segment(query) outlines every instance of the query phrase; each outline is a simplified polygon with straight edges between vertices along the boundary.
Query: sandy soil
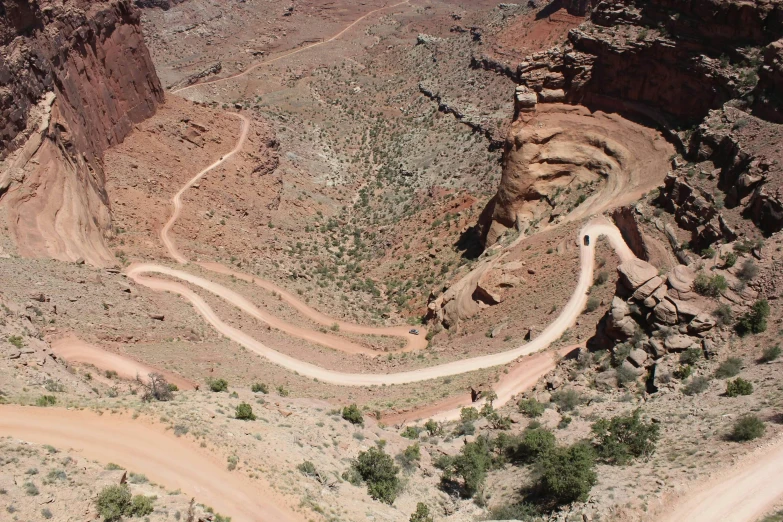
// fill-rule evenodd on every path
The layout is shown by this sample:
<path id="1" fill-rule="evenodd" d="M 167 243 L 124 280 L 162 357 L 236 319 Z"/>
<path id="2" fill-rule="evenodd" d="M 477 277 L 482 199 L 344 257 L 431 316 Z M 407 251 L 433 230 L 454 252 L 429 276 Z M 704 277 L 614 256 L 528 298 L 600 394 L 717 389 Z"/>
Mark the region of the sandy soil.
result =
<path id="1" fill-rule="evenodd" d="M 245 522 L 267 521 L 271 522 L 304 520 L 304 518 L 283 507 L 286 503 L 270 490 L 268 485 L 253 484 L 227 471 L 223 463 L 186 441 L 145 422 L 122 415 L 97 415 L 91 412 L 9 406 L 0 406 L 0 432 L 31 442 L 77 449 L 86 457 L 107 463 L 113 462 L 127 468 L 143 470 L 151 480 L 165 485 L 172 490 L 180 488 L 221 512 L 230 514 L 234 520 Z"/>
<path id="2" fill-rule="evenodd" d="M 762 449 L 726 471 L 723 475 L 699 488 L 671 508 L 667 509 L 667 514 L 658 520 L 669 522 L 687 521 L 692 522 L 711 522 L 719 520 L 725 522 L 754 522 L 772 509 L 783 497 L 783 440 L 777 440 L 772 446 Z"/>

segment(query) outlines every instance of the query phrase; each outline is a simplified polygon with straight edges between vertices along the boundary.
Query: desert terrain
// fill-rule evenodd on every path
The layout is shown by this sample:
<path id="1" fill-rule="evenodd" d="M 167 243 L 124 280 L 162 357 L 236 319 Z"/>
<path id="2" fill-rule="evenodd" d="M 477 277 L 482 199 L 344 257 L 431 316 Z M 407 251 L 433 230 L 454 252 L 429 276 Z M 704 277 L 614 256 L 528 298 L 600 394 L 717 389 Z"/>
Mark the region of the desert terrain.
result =
<path id="1" fill-rule="evenodd" d="M 677 7 L 621 0 L 508 3 L 444 0 L 296 2 L 183 0 L 13 0 L 0 4 L 0 448 L 0 507 L 10 520 L 296 521 L 669 520 L 772 522 L 783 518 L 783 358 L 780 345 L 783 205 L 780 198 L 783 65 L 783 4 L 699 1 Z"/>

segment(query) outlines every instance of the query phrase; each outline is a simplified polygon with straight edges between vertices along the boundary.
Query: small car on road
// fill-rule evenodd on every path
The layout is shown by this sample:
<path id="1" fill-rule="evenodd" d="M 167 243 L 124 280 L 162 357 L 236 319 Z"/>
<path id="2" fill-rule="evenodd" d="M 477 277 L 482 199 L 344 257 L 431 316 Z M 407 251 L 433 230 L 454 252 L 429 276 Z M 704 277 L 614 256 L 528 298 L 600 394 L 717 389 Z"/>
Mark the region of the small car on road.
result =
<path id="1" fill-rule="evenodd" d="M 585 246 L 589 246 L 590 242 L 590 240 L 589 235 L 585 235 L 583 239 L 584 243 Z"/>
<path id="2" fill-rule="evenodd" d="M 410 329 L 409 332 L 409 334 L 415 335 L 419 335 L 419 331 L 416 329 Z"/>

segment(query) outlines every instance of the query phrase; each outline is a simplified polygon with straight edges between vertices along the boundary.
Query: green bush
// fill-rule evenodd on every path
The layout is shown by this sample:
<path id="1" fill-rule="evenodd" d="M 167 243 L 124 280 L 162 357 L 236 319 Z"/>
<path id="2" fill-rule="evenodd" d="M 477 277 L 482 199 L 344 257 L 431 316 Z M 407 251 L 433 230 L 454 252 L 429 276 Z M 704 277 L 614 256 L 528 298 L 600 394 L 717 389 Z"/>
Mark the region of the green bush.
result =
<path id="1" fill-rule="evenodd" d="M 733 312 L 731 307 L 727 304 L 720 304 L 712 313 L 716 320 L 718 326 L 726 325 L 731 323 L 733 319 Z"/>
<path id="2" fill-rule="evenodd" d="M 693 377 L 688 384 L 684 387 L 683 393 L 690 396 L 702 393 L 708 389 L 709 385 L 709 379 L 705 377 Z"/>
<path id="3" fill-rule="evenodd" d="M 236 408 L 235 415 L 237 419 L 242 420 L 248 420 L 252 421 L 257 419 L 252 409 L 252 407 L 249 403 L 242 402 Z"/>
<path id="4" fill-rule="evenodd" d="M 416 512 L 412 513 L 409 519 L 409 522 L 434 522 L 432 515 L 430 515 L 429 509 L 427 505 L 421 502 L 417 503 Z"/>
<path id="5" fill-rule="evenodd" d="M 562 411 L 571 411 L 581 404 L 583 400 L 581 395 L 575 390 L 570 388 L 554 392 L 551 397 L 551 399 L 560 409 Z"/>
<path id="6" fill-rule="evenodd" d="M 534 398 L 528 399 L 523 399 L 518 402 L 519 411 L 527 416 L 531 418 L 535 418 L 540 416 L 544 413 L 545 409 L 545 405 Z"/>
<path id="7" fill-rule="evenodd" d="M 727 381 L 726 395 L 729 397 L 735 397 L 740 396 L 751 395 L 753 391 L 753 385 L 748 381 L 739 377 L 732 381 Z"/>
<path id="8" fill-rule="evenodd" d="M 536 464 L 537 486 L 544 497 L 550 499 L 557 504 L 565 504 L 577 501 L 585 501 L 597 478 L 595 470 L 595 453 L 589 445 L 584 443 L 578 443 L 571 446 L 558 448 L 542 455 Z"/>
<path id="9" fill-rule="evenodd" d="M 478 410 L 473 407 L 465 407 L 467 408 L 462 408 L 460 414 L 460 418 L 462 422 L 472 422 L 478 420 L 480 416 Z"/>
<path id="10" fill-rule="evenodd" d="M 269 390 L 268 386 L 264 383 L 254 383 L 251 388 L 252 393 L 259 393 L 268 394 Z"/>
<path id="11" fill-rule="evenodd" d="M 313 476 L 317 474 L 316 469 L 314 465 L 311 461 L 305 461 L 296 467 L 302 474 L 309 476 Z"/>
<path id="12" fill-rule="evenodd" d="M 584 313 L 590 313 L 596 310 L 600 305 L 600 299 L 594 296 L 590 296 L 592 297 L 589 297 L 584 310 Z"/>
<path id="13" fill-rule="evenodd" d="M 129 508 L 124 514 L 133 517 L 143 517 L 151 514 L 154 510 L 154 503 L 155 497 L 149 497 L 142 495 L 135 495 L 132 499 Z"/>
<path id="14" fill-rule="evenodd" d="M 757 334 L 766 331 L 767 325 L 767 319 L 770 313 L 769 305 L 766 299 L 759 299 L 752 305 L 751 310 L 741 317 L 736 325 L 736 329 L 739 335 L 743 336 L 749 333 Z"/>
<path id="15" fill-rule="evenodd" d="M 595 446 L 599 457 L 607 463 L 622 465 L 626 464 L 635 458 L 648 458 L 654 453 L 656 444 L 660 436 L 660 426 L 655 423 L 646 423 L 641 420 L 641 411 L 637 409 L 629 416 L 617 416 L 610 419 L 601 419 L 593 424 L 592 432 L 596 440 Z"/>
<path id="16" fill-rule="evenodd" d="M 777 345 L 769 347 L 763 351 L 762 355 L 759 360 L 759 362 L 764 363 L 771 362 L 775 360 L 780 357 L 781 353 L 781 348 L 779 344 L 775 344 Z"/>
<path id="17" fill-rule="evenodd" d="M 718 378 L 726 378 L 733 377 L 739 374 L 741 370 L 743 363 L 742 359 L 737 357 L 732 357 L 722 362 L 716 370 L 715 375 Z"/>
<path id="18" fill-rule="evenodd" d="M 724 263 L 723 267 L 726 268 L 730 268 L 734 266 L 735 265 L 738 258 L 737 254 L 733 252 L 729 252 L 723 257 Z"/>
<path id="19" fill-rule="evenodd" d="M 492 458 L 491 447 L 488 438 L 484 436 L 478 436 L 475 441 L 463 445 L 460 454 L 454 458 L 452 468 L 453 476 L 462 480 L 463 489 L 468 497 L 472 497 L 480 490 L 486 478 L 487 472 L 490 468 L 492 464 Z"/>
<path id="20" fill-rule="evenodd" d="M 691 374 L 693 370 L 692 367 L 693 366 L 685 365 L 676 369 L 673 374 L 675 378 L 682 380 L 687 379 Z"/>
<path id="21" fill-rule="evenodd" d="M 381 449 L 376 447 L 371 447 L 368 451 L 360 453 L 352 467 L 367 484 L 368 492 L 372 498 L 389 504 L 393 503 L 400 489 L 399 469 L 394 463 L 392 458 Z"/>
<path id="22" fill-rule="evenodd" d="M 401 434 L 401 436 L 413 440 L 418 439 L 419 435 L 421 431 L 421 428 L 414 426 L 407 426 Z"/>
<path id="23" fill-rule="evenodd" d="M 763 435 L 766 429 L 765 424 L 756 416 L 752 414 L 748 414 L 741 417 L 734 423 L 732 431 L 729 436 L 730 439 L 737 442 L 743 442 L 753 440 Z"/>
<path id="24" fill-rule="evenodd" d="M 679 363 L 686 365 L 694 365 L 698 362 L 703 359 L 703 351 L 699 348 L 689 348 L 680 354 Z"/>
<path id="25" fill-rule="evenodd" d="M 41 395 L 36 401 L 36 406 L 43 407 L 52 406 L 56 404 L 57 400 L 55 396 L 49 395 Z"/>
<path id="26" fill-rule="evenodd" d="M 532 463 L 542 455 L 555 449 L 556 445 L 556 439 L 553 433 L 549 430 L 541 427 L 526 429 L 522 434 L 517 443 L 506 450 L 506 454 L 514 461 L 526 463 Z"/>
<path id="27" fill-rule="evenodd" d="M 425 431 L 426 429 L 430 436 L 433 436 L 441 434 L 443 430 L 441 425 L 432 419 L 430 419 L 424 425 Z"/>
<path id="28" fill-rule="evenodd" d="M 99 516 L 108 522 L 120 520 L 121 517 L 127 513 L 131 506 L 132 496 L 128 487 L 124 485 L 110 485 L 102 489 L 99 494 L 96 501 Z"/>
<path id="29" fill-rule="evenodd" d="M 224 392 L 228 390 L 228 385 L 227 381 L 221 378 L 222 379 L 208 379 L 207 384 L 212 392 Z"/>
<path id="30" fill-rule="evenodd" d="M 352 404 L 343 408 L 342 413 L 342 418 L 348 421 L 353 424 L 358 425 L 364 425 L 363 416 L 360 410 L 356 404 Z"/>
<path id="31" fill-rule="evenodd" d="M 728 289 L 728 284 L 725 278 L 721 275 L 716 274 L 710 277 L 701 271 L 694 280 L 694 288 L 696 292 L 704 296 L 713 297 L 719 297 L 724 291 Z"/>
<path id="32" fill-rule="evenodd" d="M 752 259 L 747 259 L 743 264 L 741 268 L 737 272 L 737 278 L 746 283 L 754 279 L 758 275 L 759 269 L 758 267 Z"/>
<path id="33" fill-rule="evenodd" d="M 537 508 L 531 504 L 521 503 L 508 504 L 510 505 L 501 506 L 491 509 L 489 516 L 491 520 L 526 521 L 540 520 L 540 514 Z"/>
<path id="34" fill-rule="evenodd" d="M 404 451 L 397 455 L 396 459 L 405 470 L 409 471 L 415 468 L 416 464 L 420 461 L 421 457 L 420 447 L 418 442 L 407 447 Z"/>

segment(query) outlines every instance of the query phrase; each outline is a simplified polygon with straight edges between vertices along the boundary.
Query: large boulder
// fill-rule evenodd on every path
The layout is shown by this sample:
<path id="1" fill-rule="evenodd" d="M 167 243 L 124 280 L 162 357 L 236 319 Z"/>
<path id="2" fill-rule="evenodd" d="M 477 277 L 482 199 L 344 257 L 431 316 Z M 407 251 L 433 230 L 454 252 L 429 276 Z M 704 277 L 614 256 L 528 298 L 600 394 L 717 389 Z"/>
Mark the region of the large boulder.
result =
<path id="1" fill-rule="evenodd" d="M 676 265 L 667 275 L 667 283 L 670 288 L 669 292 L 674 298 L 682 300 L 689 300 L 697 296 L 693 290 L 693 285 L 696 275 L 691 269 L 684 265 Z"/>
<path id="2" fill-rule="evenodd" d="M 629 290 L 634 291 L 650 280 L 658 275 L 658 270 L 651 264 L 638 258 L 634 258 L 619 265 L 618 269 L 622 282 Z"/>
<path id="3" fill-rule="evenodd" d="M 716 323 L 713 317 L 709 314 L 705 313 L 701 313 L 694 317 L 688 325 L 688 332 L 691 334 L 700 334 L 708 331 L 715 327 Z"/>
<path id="4" fill-rule="evenodd" d="M 644 350 L 640 349 L 633 349 L 626 360 L 630 361 L 637 368 L 643 367 L 647 361 L 648 355 Z"/>
<path id="5" fill-rule="evenodd" d="M 676 352 L 683 351 L 691 347 L 694 343 L 694 339 L 686 335 L 673 335 L 666 338 L 664 344 L 667 350 Z"/>
<path id="6" fill-rule="evenodd" d="M 609 316 L 609 320 L 607 329 L 607 333 L 613 338 L 622 340 L 632 337 L 637 327 L 636 323 L 630 315 L 630 307 L 624 300 L 616 296 L 613 299 Z"/>
<path id="7" fill-rule="evenodd" d="M 677 323 L 678 318 L 676 305 L 669 299 L 667 298 L 663 300 L 654 308 L 653 313 L 656 320 L 661 323 L 668 325 L 673 325 Z"/>
<path id="8" fill-rule="evenodd" d="M 655 291 L 663 284 L 663 279 L 657 275 L 636 289 L 633 295 L 634 300 L 643 301 L 648 298 L 652 296 Z"/>
<path id="9" fill-rule="evenodd" d="M 703 312 L 707 308 L 707 304 L 703 299 L 695 300 L 681 300 L 670 297 L 668 299 L 674 304 L 680 317 L 688 319 L 695 317 Z"/>

